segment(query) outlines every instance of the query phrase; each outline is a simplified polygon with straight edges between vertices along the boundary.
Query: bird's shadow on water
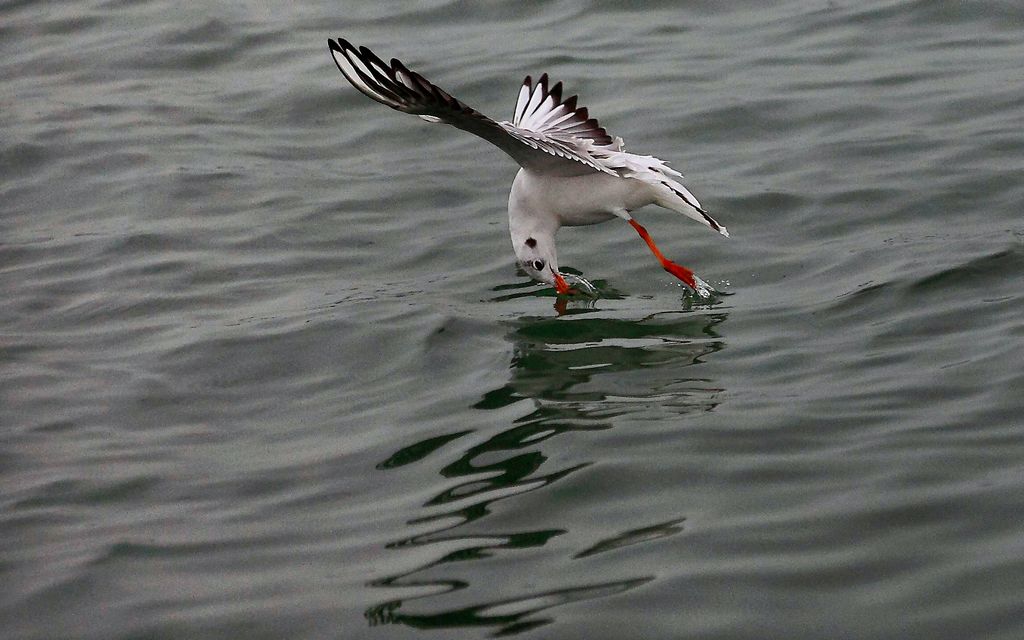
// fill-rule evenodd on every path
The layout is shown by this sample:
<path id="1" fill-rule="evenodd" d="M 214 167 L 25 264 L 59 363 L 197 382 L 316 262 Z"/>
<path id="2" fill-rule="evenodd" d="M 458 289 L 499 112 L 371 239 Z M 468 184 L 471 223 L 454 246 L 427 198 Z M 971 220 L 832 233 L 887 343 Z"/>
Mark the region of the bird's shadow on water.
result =
<path id="1" fill-rule="evenodd" d="M 593 451 L 562 465 L 568 443 L 558 437 L 614 429 L 616 418 L 654 407 L 678 415 L 715 410 L 724 390 L 702 375 L 700 365 L 726 346 L 720 330 L 729 313 L 716 305 L 637 315 L 635 310 L 606 311 L 594 303 L 546 317 L 524 317 L 507 322 L 507 336 L 512 345 L 509 381 L 483 394 L 471 407 L 479 412 L 517 412 L 521 415 L 489 435 L 471 425 L 405 445 L 376 466 L 382 472 L 396 473 L 408 465 L 435 463 L 444 487 L 422 505 L 422 513 L 407 522 L 415 532 L 386 544 L 391 553 L 408 552 L 411 546 L 436 558 L 417 568 L 370 582 L 370 587 L 399 592 L 364 612 L 370 625 L 399 624 L 421 629 L 476 627 L 487 629 L 495 636 L 514 634 L 554 621 L 552 609 L 562 604 L 612 596 L 654 580 L 653 575 L 636 575 L 614 580 L 567 580 L 551 589 L 552 563 L 538 559 L 537 549 L 572 530 L 572 521 L 561 521 L 557 527 L 508 530 L 508 525 L 487 528 L 486 519 L 497 501 L 512 501 L 532 493 L 532 500 L 550 501 L 552 513 L 560 513 L 555 497 L 544 491 L 601 460 Z M 564 562 L 582 562 L 603 551 L 672 535 L 683 529 L 680 514 L 665 514 L 665 518 L 626 530 L 610 532 L 602 539 L 565 554 Z M 465 565 L 497 557 L 528 570 L 532 565 L 550 587 L 543 589 L 494 580 L 492 565 Z M 506 519 L 514 503 L 502 506 Z M 473 443 L 457 449 L 462 438 Z"/>

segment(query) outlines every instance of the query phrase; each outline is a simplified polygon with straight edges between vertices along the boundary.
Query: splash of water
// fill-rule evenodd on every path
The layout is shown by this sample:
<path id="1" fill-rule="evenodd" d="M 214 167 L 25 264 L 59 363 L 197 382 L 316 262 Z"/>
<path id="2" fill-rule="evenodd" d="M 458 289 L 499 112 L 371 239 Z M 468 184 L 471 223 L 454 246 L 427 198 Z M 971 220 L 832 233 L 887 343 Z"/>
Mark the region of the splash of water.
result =
<path id="1" fill-rule="evenodd" d="M 696 285 L 695 292 L 702 298 L 706 299 L 710 298 L 713 294 L 718 294 L 717 290 L 711 285 L 695 274 L 693 276 Z"/>
<path id="2" fill-rule="evenodd" d="M 584 278 L 578 275 L 567 273 L 562 274 L 566 281 L 574 286 L 578 292 L 595 298 L 598 294 L 598 288 L 594 285 Z"/>

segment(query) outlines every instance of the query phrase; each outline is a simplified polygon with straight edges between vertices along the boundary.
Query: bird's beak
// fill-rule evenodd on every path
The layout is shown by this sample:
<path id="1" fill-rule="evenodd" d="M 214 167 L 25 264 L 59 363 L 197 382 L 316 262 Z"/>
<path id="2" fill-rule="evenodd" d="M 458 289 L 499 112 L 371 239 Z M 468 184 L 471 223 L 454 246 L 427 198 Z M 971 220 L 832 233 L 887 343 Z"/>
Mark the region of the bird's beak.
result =
<path id="1" fill-rule="evenodd" d="M 569 294 L 574 292 L 569 286 L 562 275 L 558 272 L 552 269 L 552 273 L 555 283 L 556 292 L 561 295 Z"/>

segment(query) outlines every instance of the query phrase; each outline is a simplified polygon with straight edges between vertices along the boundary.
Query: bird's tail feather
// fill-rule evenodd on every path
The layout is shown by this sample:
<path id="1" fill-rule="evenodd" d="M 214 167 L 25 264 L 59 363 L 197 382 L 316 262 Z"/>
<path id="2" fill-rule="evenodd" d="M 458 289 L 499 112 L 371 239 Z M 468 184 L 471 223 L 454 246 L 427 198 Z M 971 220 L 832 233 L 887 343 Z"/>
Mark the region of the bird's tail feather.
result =
<path id="1" fill-rule="evenodd" d="M 726 237 L 730 236 L 726 227 L 717 222 L 700 204 L 698 200 L 679 182 L 664 175 L 657 186 L 659 196 L 655 203 L 661 206 L 682 213 L 694 220 L 708 226 Z"/>

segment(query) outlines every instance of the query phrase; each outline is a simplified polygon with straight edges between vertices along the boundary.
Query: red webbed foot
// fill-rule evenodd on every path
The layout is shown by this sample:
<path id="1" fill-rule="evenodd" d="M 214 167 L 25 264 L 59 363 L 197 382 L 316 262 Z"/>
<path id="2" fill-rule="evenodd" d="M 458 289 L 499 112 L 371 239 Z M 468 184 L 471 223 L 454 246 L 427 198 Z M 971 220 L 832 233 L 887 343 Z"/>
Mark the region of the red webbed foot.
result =
<path id="1" fill-rule="evenodd" d="M 703 298 L 708 298 L 714 290 L 710 285 L 694 274 L 692 270 L 669 260 L 663 255 L 645 228 L 633 219 L 627 220 L 646 243 L 653 255 L 657 258 L 664 269 L 683 282 Z"/>

